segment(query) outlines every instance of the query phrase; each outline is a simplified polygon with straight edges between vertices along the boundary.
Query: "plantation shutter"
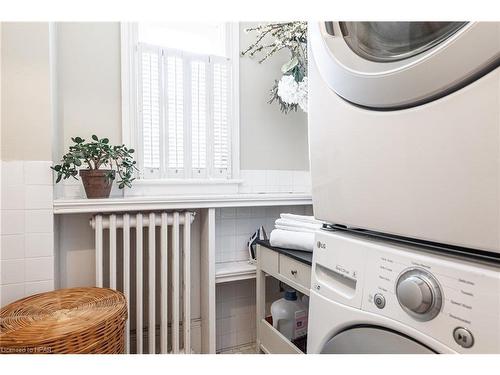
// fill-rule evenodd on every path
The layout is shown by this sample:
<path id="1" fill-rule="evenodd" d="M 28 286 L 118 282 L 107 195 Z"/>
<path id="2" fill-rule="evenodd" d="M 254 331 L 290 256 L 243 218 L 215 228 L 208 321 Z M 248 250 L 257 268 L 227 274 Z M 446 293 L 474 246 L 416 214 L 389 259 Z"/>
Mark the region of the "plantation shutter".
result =
<path id="1" fill-rule="evenodd" d="M 231 66 L 229 61 L 225 58 L 196 55 L 149 45 L 139 44 L 139 62 L 138 89 L 140 156 L 139 156 L 144 178 L 163 178 L 167 177 L 180 178 L 204 178 L 208 177 L 227 178 L 231 176 L 231 124 L 230 120 L 231 76 Z"/>
<path id="2" fill-rule="evenodd" d="M 157 48 L 150 48 L 142 45 L 139 49 L 139 55 L 140 73 L 139 78 L 140 82 L 139 87 L 139 114 L 140 127 L 142 138 L 142 161 L 145 175 L 157 177 L 160 173 L 161 166 L 160 135 L 162 127 L 162 105 L 161 72 L 161 50 Z"/>
<path id="3" fill-rule="evenodd" d="M 207 166 L 207 122 L 208 118 L 207 93 L 207 71 L 208 59 L 199 59 L 195 58 L 190 62 L 191 68 L 191 164 L 193 177 L 205 177 Z"/>
<path id="4" fill-rule="evenodd" d="M 226 59 L 214 58 L 212 64 L 213 78 L 212 97 L 213 109 L 212 107 L 213 125 L 213 159 L 214 177 L 229 177 L 230 173 L 230 115 L 229 111 L 230 85 L 230 65 Z"/>
<path id="5" fill-rule="evenodd" d="M 165 81 L 166 79 L 167 116 L 166 121 L 167 125 L 168 151 L 167 153 L 168 175 L 174 177 L 184 177 L 184 85 L 184 67 L 181 55 L 173 55 L 167 54 L 165 57 L 166 62 L 165 64 L 166 68 Z"/>

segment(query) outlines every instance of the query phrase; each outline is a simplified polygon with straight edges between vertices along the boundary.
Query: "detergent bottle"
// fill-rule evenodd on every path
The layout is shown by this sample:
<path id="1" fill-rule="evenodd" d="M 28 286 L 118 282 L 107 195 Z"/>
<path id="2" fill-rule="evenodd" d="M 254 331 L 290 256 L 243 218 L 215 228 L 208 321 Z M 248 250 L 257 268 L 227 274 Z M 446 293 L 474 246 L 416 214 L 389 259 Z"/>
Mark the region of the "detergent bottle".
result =
<path id="1" fill-rule="evenodd" d="M 273 327 L 290 340 L 298 338 L 307 334 L 307 329 L 308 309 L 306 304 L 297 298 L 297 292 L 294 290 L 287 290 L 285 293 L 284 298 L 274 301 L 271 306 L 271 313 L 273 320 Z"/>

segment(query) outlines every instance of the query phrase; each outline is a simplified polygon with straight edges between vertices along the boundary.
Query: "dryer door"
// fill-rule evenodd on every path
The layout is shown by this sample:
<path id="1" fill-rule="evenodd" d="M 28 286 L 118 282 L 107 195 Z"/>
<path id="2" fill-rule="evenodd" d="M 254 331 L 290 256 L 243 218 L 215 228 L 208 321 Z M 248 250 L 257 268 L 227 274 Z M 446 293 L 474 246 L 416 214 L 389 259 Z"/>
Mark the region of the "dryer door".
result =
<path id="1" fill-rule="evenodd" d="M 500 58 L 500 23 L 488 22 L 475 23 L 459 22 L 325 22 L 310 24 L 310 40 L 313 57 L 323 78 L 332 90 L 347 101 L 362 106 L 377 109 L 397 109 L 415 106 L 436 99 L 462 87 L 498 66 Z"/>
<path id="2" fill-rule="evenodd" d="M 329 354 L 435 354 L 435 352 L 422 344 L 406 336 L 390 330 L 380 327 L 367 326 L 365 327 L 356 327 L 345 330 L 331 338 L 324 346 L 320 353 Z"/>

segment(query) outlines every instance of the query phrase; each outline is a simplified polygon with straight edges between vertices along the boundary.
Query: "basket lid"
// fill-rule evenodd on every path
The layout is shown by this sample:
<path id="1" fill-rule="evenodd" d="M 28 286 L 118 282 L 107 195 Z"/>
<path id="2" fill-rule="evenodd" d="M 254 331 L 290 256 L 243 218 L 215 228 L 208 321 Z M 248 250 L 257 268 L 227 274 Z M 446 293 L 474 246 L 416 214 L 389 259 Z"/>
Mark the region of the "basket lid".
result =
<path id="1" fill-rule="evenodd" d="M 95 330 L 100 324 L 104 326 L 111 321 L 127 320 L 127 301 L 121 292 L 106 288 L 88 287 L 90 288 L 76 288 L 62 289 L 30 296 L 11 303 L 0 310 L 0 348 L 34 346 L 59 340 L 67 340 L 71 337 L 75 337 L 90 330 Z"/>

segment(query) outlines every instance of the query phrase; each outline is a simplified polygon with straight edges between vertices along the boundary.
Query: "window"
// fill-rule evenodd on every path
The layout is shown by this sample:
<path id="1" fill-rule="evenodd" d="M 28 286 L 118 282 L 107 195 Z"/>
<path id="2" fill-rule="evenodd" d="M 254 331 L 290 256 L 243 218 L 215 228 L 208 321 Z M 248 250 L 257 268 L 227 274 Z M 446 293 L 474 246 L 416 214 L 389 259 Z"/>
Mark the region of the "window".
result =
<path id="1" fill-rule="evenodd" d="M 233 27 L 226 23 L 143 23 L 122 25 L 122 42 L 123 118 L 124 141 L 136 147 L 141 178 L 163 179 L 168 178 L 221 178 L 226 179 L 235 177 L 235 165 L 238 139 L 237 66 L 238 47 L 233 36 Z"/>

